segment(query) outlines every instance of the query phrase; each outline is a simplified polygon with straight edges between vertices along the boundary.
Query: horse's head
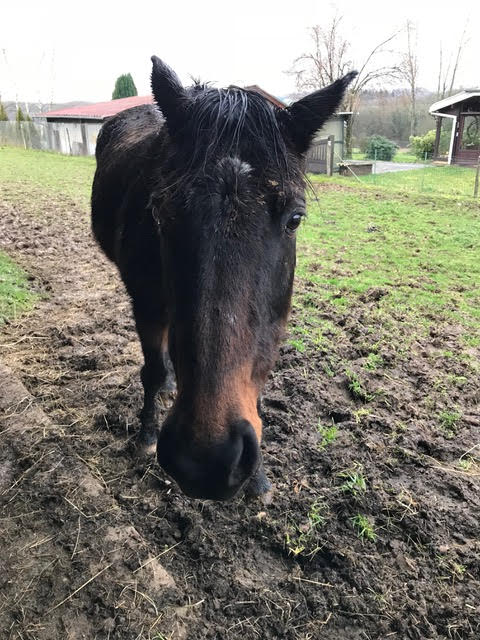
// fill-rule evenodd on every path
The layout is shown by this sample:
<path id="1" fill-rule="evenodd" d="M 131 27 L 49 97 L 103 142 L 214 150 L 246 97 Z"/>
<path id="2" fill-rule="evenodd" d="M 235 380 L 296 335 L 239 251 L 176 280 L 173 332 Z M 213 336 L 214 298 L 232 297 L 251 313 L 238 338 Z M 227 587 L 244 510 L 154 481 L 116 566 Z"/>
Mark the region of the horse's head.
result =
<path id="1" fill-rule="evenodd" d="M 160 433 L 157 450 L 159 462 L 189 496 L 224 500 L 234 495 L 256 472 L 261 462 L 260 447 L 262 424 L 257 410 L 259 395 L 274 361 L 290 308 L 295 262 L 295 232 L 305 214 L 303 170 L 304 156 L 314 135 L 340 104 L 352 73 L 284 109 L 276 108 L 260 94 L 238 88 L 219 89 L 198 85 L 185 90 L 175 74 L 154 56 L 152 78 L 153 95 L 166 120 L 168 138 L 161 143 L 166 163 L 159 169 L 151 206 L 158 225 L 170 315 L 169 350 L 177 377 L 178 395 Z"/>

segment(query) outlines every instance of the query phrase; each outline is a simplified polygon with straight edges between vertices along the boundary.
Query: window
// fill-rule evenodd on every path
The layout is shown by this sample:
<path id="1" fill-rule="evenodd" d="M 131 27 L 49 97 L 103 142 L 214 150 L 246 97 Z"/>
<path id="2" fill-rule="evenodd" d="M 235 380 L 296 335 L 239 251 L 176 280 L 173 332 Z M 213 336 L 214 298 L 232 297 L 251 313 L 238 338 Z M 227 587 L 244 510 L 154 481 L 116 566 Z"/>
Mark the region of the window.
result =
<path id="1" fill-rule="evenodd" d="M 465 115 L 464 118 L 462 134 L 461 145 L 462 150 L 480 150 L 480 115 Z"/>

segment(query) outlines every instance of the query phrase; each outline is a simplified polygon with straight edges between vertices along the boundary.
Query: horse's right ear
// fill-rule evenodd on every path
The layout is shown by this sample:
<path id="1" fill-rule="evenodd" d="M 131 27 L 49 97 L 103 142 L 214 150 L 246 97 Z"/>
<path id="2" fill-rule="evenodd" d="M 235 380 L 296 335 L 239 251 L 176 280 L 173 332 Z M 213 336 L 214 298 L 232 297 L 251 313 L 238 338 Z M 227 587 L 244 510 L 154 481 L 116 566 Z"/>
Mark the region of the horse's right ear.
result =
<path id="1" fill-rule="evenodd" d="M 188 102 L 187 94 L 178 77 L 172 69 L 156 56 L 151 56 L 152 63 L 151 84 L 152 92 L 155 100 L 162 112 L 166 120 L 169 129 L 171 133 L 179 126 L 181 126 Z"/>
<path id="2" fill-rule="evenodd" d="M 358 75 L 356 71 L 352 71 L 330 85 L 303 98 L 278 113 L 278 118 L 282 127 L 297 153 L 304 154 L 308 149 L 316 133 L 333 114 L 342 102 L 346 89 L 353 79 Z"/>

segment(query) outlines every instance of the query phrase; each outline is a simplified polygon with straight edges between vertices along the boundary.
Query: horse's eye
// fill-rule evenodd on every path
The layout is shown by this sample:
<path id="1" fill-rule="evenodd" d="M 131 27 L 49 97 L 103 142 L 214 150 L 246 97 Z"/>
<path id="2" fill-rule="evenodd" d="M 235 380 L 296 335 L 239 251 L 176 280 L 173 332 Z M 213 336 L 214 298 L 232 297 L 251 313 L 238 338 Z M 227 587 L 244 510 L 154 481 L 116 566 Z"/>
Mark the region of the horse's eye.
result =
<path id="1" fill-rule="evenodd" d="M 301 213 L 295 213 L 290 216 L 285 226 L 285 231 L 290 235 L 294 233 L 300 224 L 303 217 Z"/>

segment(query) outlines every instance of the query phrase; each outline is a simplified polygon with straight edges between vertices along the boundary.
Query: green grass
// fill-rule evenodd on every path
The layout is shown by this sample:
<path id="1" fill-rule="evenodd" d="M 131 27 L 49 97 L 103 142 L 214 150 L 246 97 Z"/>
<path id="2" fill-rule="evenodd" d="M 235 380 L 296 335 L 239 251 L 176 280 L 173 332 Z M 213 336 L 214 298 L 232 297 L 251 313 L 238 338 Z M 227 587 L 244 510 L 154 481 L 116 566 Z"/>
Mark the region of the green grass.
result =
<path id="1" fill-rule="evenodd" d="M 311 504 L 305 523 L 291 523 L 285 533 L 285 544 L 287 549 L 292 555 L 297 556 L 301 554 L 311 556 L 315 554 L 321 547 L 319 539 L 319 532 L 326 523 L 328 518 L 329 512 L 327 504 L 323 501 L 318 499 Z"/>
<path id="2" fill-rule="evenodd" d="M 352 518 L 352 523 L 357 532 L 358 537 L 364 540 L 375 542 L 377 538 L 377 535 L 375 531 L 374 526 L 367 517 L 361 514 L 358 514 Z"/>
<path id="3" fill-rule="evenodd" d="M 0 326 L 8 319 L 15 319 L 20 313 L 31 309 L 37 297 L 29 288 L 28 283 L 28 279 L 26 273 L 18 266 L 4 253 L 0 251 Z"/>
<path id="4" fill-rule="evenodd" d="M 455 437 L 457 430 L 459 422 L 462 416 L 459 412 L 455 411 L 443 410 L 439 416 L 440 424 L 447 438 L 451 439 Z"/>
<path id="5" fill-rule="evenodd" d="M 290 343 L 302 354 L 312 349 L 322 352 L 325 375 L 332 377 L 349 369 L 348 363 L 339 361 L 333 346 L 341 344 L 344 330 L 333 318 L 358 307 L 364 296 L 375 290 L 383 291 L 365 320 L 367 333 L 380 326 L 384 332 L 366 345 L 364 370 L 366 375 L 383 365 L 376 354 L 387 339 L 408 353 L 410 341 L 422 332 L 425 336 L 431 324 L 440 321 L 453 321 L 464 326 L 462 340 L 466 350 L 480 346 L 480 264 L 477 240 L 480 236 L 480 201 L 458 196 L 473 189 L 474 171 L 455 167 L 443 167 L 379 175 L 374 185 L 372 176 L 362 177 L 362 184 L 353 178 L 314 176 L 311 181 L 318 190 L 316 199 L 311 198 L 308 205 L 308 218 L 298 232 L 297 288 L 293 303 L 295 320 L 291 325 Z M 3 147 L 0 151 L 0 184 L 3 198 L 36 203 L 34 195 L 67 197 L 87 211 L 95 162 L 94 158 L 70 157 L 52 153 Z M 350 380 L 351 392 L 361 399 L 363 384 L 357 369 Z M 420 180 L 424 191 L 417 189 Z M 401 317 L 401 325 L 394 319 Z"/>
<path id="6" fill-rule="evenodd" d="M 363 474 L 361 467 L 357 465 L 351 468 L 338 473 L 338 477 L 344 479 L 344 481 L 340 487 L 341 491 L 356 497 L 366 492 L 367 489 L 366 480 Z"/>
<path id="7" fill-rule="evenodd" d="M 454 166 L 446 166 L 442 167 L 430 167 L 423 169 L 395 172 L 374 175 L 362 176 L 361 181 L 365 184 L 373 184 L 379 187 L 386 187 L 391 190 L 404 191 L 415 193 L 431 195 L 432 197 L 443 196 L 456 198 L 461 197 L 473 197 L 475 177 L 475 170 L 471 168 Z"/>
<path id="8" fill-rule="evenodd" d="M 324 450 L 329 444 L 333 443 L 336 438 L 338 430 L 335 424 L 331 424 L 330 426 L 325 426 L 320 423 L 317 425 L 317 429 L 320 439 L 318 446 L 319 450 Z"/>
<path id="9" fill-rule="evenodd" d="M 25 191 L 29 192 L 39 190 L 44 194 L 62 195 L 72 199 L 87 211 L 89 206 L 92 180 L 95 167 L 95 159 L 91 157 L 74 157 L 62 155 L 57 153 L 8 147 L 2 147 L 0 151 L 0 184 L 9 186 L 9 193 L 15 193 L 15 188 L 18 188 L 18 198 L 25 197 Z"/>
<path id="10" fill-rule="evenodd" d="M 364 367 L 368 370 L 374 371 L 383 366 L 383 361 L 382 356 L 374 352 L 368 354 Z"/>
<path id="11" fill-rule="evenodd" d="M 347 309 L 357 304 L 358 298 L 374 288 L 385 292 L 376 304 L 377 315 L 388 316 L 393 310 L 410 316 L 413 324 L 417 315 L 421 315 L 420 324 L 424 324 L 427 317 L 438 313 L 479 329 L 480 317 L 480 263 L 476 238 L 480 237 L 480 200 L 453 198 L 451 194 L 430 196 L 409 193 L 398 188 L 398 184 L 364 186 L 347 178 L 314 177 L 314 182 L 320 185 L 316 201 L 310 203 L 307 222 L 299 230 L 297 276 L 315 290 L 317 307 L 326 302 L 334 309 Z M 397 173 L 408 182 L 410 174 L 433 172 L 440 189 L 448 191 L 451 173 L 448 167 Z M 299 300 L 309 335 L 319 340 L 312 322 L 317 314 L 316 307 Z"/>
<path id="12" fill-rule="evenodd" d="M 348 381 L 348 388 L 354 398 L 362 401 L 367 402 L 372 399 L 372 395 L 365 390 L 364 384 L 358 375 L 354 372 L 349 369 L 347 369 L 345 373 Z"/>
<path id="13" fill-rule="evenodd" d="M 480 263 L 478 248 L 480 233 L 480 199 L 458 197 L 460 177 L 468 185 L 473 173 L 470 169 L 444 167 L 420 170 L 387 175 L 384 183 L 360 182 L 350 178 L 315 176 L 311 179 L 317 195 L 310 199 L 307 219 L 298 232 L 297 282 L 290 333 L 292 340 L 299 340 L 302 354 L 319 353 L 326 377 L 343 379 L 351 396 L 359 405 L 354 417 L 357 424 L 367 424 L 374 403 L 389 403 L 388 361 L 383 354 L 394 355 L 395 361 L 408 360 L 419 341 L 430 342 L 430 333 L 443 324 L 458 327 L 459 337 L 454 349 L 437 349 L 430 358 L 451 360 L 451 372 L 465 382 L 480 372 L 474 350 L 480 346 Z M 362 339 L 356 343 L 359 350 L 352 360 L 347 352 L 342 354 L 341 345 L 351 343 L 351 329 L 334 320 L 341 317 L 355 323 L 360 312 Z M 411 184 L 423 171 L 435 184 L 436 194 L 415 192 Z M 448 437 L 453 437 L 455 431 L 437 414 L 437 427 Z M 450 389 L 457 386 L 456 379 L 448 382 L 444 397 L 448 408 Z"/>
<path id="14" fill-rule="evenodd" d="M 53 153 L 9 147 L 1 147 L 0 152 L 0 197 L 6 202 L 22 205 L 27 210 L 41 217 L 43 203 L 51 197 L 61 197 L 72 201 L 86 212 L 88 212 L 92 180 L 96 161 L 91 157 L 71 157 Z M 27 274 L 4 254 L 0 252 L 0 324 L 32 308 L 37 296 L 29 290 Z"/>

